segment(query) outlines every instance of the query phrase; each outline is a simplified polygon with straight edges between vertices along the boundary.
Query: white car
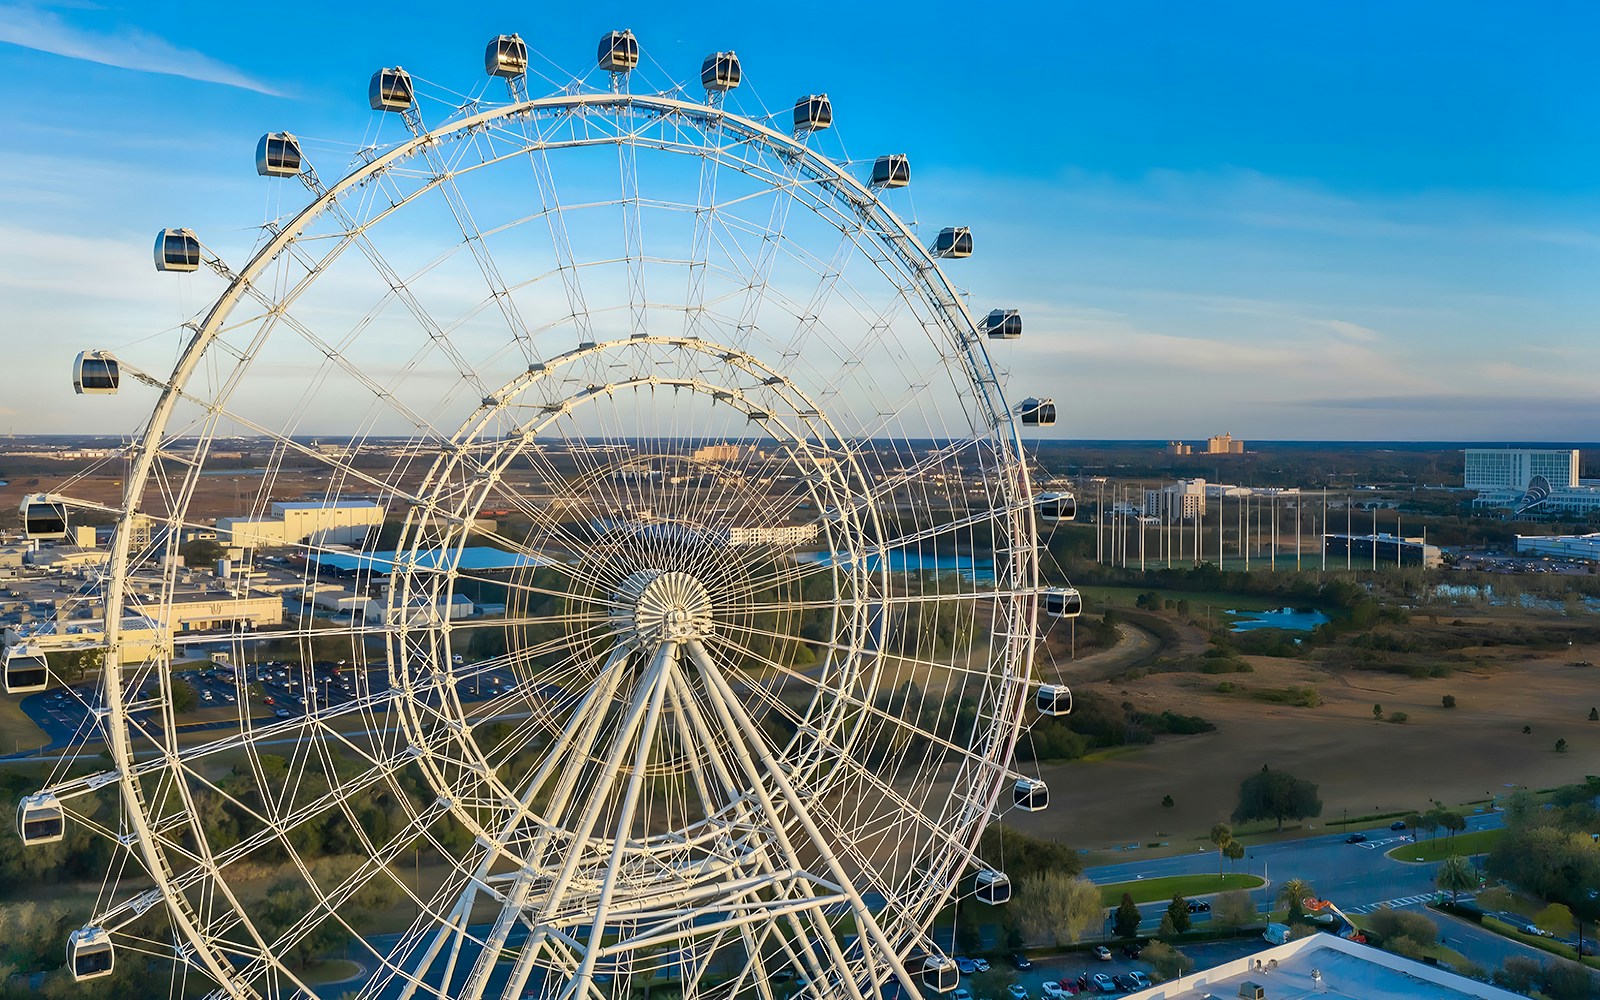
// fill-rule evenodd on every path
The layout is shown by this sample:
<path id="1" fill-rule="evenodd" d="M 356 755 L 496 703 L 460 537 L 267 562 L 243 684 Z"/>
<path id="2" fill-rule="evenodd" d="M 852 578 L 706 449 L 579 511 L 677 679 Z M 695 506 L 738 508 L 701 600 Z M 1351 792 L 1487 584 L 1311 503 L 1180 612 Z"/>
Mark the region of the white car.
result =
<path id="1" fill-rule="evenodd" d="M 976 971 L 981 973 L 990 971 L 991 966 L 985 959 L 979 958 L 973 958 L 972 961 L 975 967 Z"/>
<path id="2" fill-rule="evenodd" d="M 1041 987 L 1043 996 L 1049 1000 L 1063 1000 L 1073 994 L 1057 981 L 1045 981 Z"/>

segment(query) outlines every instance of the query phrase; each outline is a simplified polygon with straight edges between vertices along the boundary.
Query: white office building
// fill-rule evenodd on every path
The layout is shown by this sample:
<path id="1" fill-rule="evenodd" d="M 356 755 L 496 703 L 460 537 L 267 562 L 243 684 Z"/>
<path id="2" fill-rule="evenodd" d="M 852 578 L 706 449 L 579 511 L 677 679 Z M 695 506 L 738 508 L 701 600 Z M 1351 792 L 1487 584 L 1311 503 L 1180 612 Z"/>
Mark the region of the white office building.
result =
<path id="1" fill-rule="evenodd" d="M 1466 449 L 1465 454 L 1464 487 L 1479 492 L 1472 505 L 1478 509 L 1510 511 L 1517 515 L 1534 517 L 1567 514 L 1586 514 L 1600 510 L 1600 481 L 1579 479 L 1579 451 L 1575 449 Z"/>
<path id="2" fill-rule="evenodd" d="M 361 545 L 369 533 L 383 524 L 384 508 L 369 501 L 332 499 L 327 501 L 287 502 L 272 503 L 270 516 L 256 518 L 240 517 L 222 518 L 217 521 L 218 537 L 227 545 L 243 548 L 276 547 L 305 542 L 314 545 Z"/>

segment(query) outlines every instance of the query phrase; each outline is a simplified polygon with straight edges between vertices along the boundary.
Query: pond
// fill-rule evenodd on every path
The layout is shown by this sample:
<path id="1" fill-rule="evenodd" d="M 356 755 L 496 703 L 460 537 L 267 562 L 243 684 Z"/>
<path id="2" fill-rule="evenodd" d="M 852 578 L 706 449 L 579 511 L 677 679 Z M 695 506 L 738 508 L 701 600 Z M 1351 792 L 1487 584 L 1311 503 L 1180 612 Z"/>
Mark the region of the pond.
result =
<path id="1" fill-rule="evenodd" d="M 979 583 L 992 583 L 995 579 L 992 554 L 975 559 L 973 555 L 955 555 L 913 552 L 894 548 L 887 553 L 887 571 L 895 573 L 913 573 L 922 572 L 955 573 L 968 580 Z M 854 558 L 851 553 L 838 553 L 820 552 L 801 556 L 802 561 L 824 563 L 847 562 Z M 864 557 L 868 572 L 877 572 L 883 562 L 883 554 L 869 553 Z"/>
<path id="2" fill-rule="evenodd" d="M 1269 628 L 1297 631 L 1310 631 L 1319 625 L 1329 622 L 1330 618 L 1324 613 L 1314 610 L 1299 610 L 1286 607 L 1269 611 L 1242 611 L 1230 610 L 1226 613 L 1239 617 L 1230 630 L 1234 632 L 1243 632 Z"/>

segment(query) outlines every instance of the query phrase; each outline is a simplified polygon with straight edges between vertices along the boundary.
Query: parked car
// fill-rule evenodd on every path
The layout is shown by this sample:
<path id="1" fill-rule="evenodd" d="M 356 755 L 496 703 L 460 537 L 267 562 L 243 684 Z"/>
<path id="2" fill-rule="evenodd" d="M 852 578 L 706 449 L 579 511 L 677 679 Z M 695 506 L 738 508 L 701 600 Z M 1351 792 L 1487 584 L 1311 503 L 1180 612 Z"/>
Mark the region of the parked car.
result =
<path id="1" fill-rule="evenodd" d="M 287 718 L 291 717 L 291 713 L 286 709 L 281 708 L 276 710 L 275 717 L 282 718 Z"/>
<path id="2" fill-rule="evenodd" d="M 981 973 L 990 971 L 991 966 L 989 962 L 982 958 L 973 958 L 972 962 L 977 972 Z"/>
<path id="3" fill-rule="evenodd" d="M 1029 958 L 1023 953 L 1017 952 L 1010 955 L 1010 960 L 1014 968 L 1018 970 L 1027 970 L 1032 968 L 1033 964 Z"/>
<path id="4" fill-rule="evenodd" d="M 1405 822 L 1401 821 L 1396 821 L 1391 823 L 1389 829 L 1392 831 L 1403 831 L 1407 829 Z"/>
<path id="5" fill-rule="evenodd" d="M 1356 833 L 1351 833 L 1346 839 L 1346 843 L 1351 844 L 1363 843 L 1368 839 L 1364 834 Z"/>
<path id="6" fill-rule="evenodd" d="M 951 1000 L 972 1000 L 972 995 L 969 990 L 962 988 L 958 988 L 950 994 Z"/>
<path id="7" fill-rule="evenodd" d="M 1196 899 L 1187 901 L 1187 912 L 1192 913 L 1209 912 L 1212 906 L 1208 901 Z"/>
<path id="8" fill-rule="evenodd" d="M 1029 995 L 1026 989 L 1020 985 L 1016 984 L 1012 984 L 1007 987 L 1007 994 L 1014 1000 L 1029 1000 Z"/>
<path id="9" fill-rule="evenodd" d="M 1057 981 L 1046 981 L 1041 988 L 1044 997 L 1050 1000 L 1063 1000 L 1072 995 L 1073 991 Z"/>
<path id="10" fill-rule="evenodd" d="M 1523 933 L 1530 935 L 1546 937 L 1554 937 L 1553 933 L 1543 929 L 1533 924 L 1526 924 L 1521 929 Z"/>
<path id="11" fill-rule="evenodd" d="M 1136 991 L 1137 987 L 1133 979 L 1128 975 L 1124 973 L 1120 973 L 1113 976 L 1113 981 L 1118 989 L 1127 992 L 1131 992 Z"/>
<path id="12" fill-rule="evenodd" d="M 964 975 L 971 975 L 977 971 L 975 963 L 969 958 L 958 957 L 954 959 L 959 972 Z"/>
<path id="13" fill-rule="evenodd" d="M 1118 990 L 1111 976 L 1104 973 L 1096 973 L 1091 978 L 1091 982 L 1095 990 L 1102 993 L 1112 993 Z"/>
<path id="14" fill-rule="evenodd" d="M 1149 988 L 1152 984 L 1148 976 L 1140 970 L 1134 970 L 1127 974 L 1134 983 L 1135 989 L 1140 990 Z"/>
<path id="15" fill-rule="evenodd" d="M 1102 961 L 1110 961 L 1113 957 L 1111 951 L 1104 945 L 1095 946 L 1094 953 L 1095 957 Z"/>
<path id="16" fill-rule="evenodd" d="M 1121 952 L 1124 957 L 1131 959 L 1139 959 L 1141 952 L 1141 948 L 1139 944 L 1135 943 L 1126 943 L 1121 948 Z"/>

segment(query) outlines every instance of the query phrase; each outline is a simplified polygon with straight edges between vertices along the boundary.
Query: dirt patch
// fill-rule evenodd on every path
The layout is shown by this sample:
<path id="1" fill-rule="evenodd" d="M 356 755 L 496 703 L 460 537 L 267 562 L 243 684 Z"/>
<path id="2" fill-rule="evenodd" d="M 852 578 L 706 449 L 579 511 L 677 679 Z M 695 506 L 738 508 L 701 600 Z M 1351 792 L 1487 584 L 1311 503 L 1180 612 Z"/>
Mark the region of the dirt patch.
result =
<path id="1" fill-rule="evenodd" d="M 1431 797 L 1453 805 L 1505 794 L 1508 782 L 1542 788 L 1580 780 L 1600 762 L 1600 723 L 1586 719 L 1590 706 L 1600 702 L 1600 667 L 1575 667 L 1565 655 L 1497 669 L 1421 680 L 1380 673 L 1347 671 L 1334 675 L 1301 661 L 1252 656 L 1253 674 L 1155 674 L 1136 681 L 1100 681 L 1083 687 L 1149 712 L 1169 709 L 1202 716 L 1219 726 L 1213 734 L 1160 738 L 1157 743 L 1105 759 L 1042 766 L 1053 795 L 1050 811 L 1009 815 L 1007 821 L 1025 832 L 1087 849 L 1167 841 L 1176 846 L 1199 847 L 1212 823 L 1229 820 L 1242 779 L 1266 764 L 1318 783 L 1324 804 L 1323 818 L 1307 821 L 1320 830 L 1328 820 L 1425 807 Z M 1225 681 L 1248 688 L 1316 687 L 1324 702 L 1316 709 L 1267 704 L 1242 693 L 1219 694 L 1216 685 Z M 1408 722 L 1373 721 L 1373 704 L 1381 704 L 1386 717 L 1405 711 Z M 1600 662 L 1600 650 L 1589 650 L 1570 659 Z M 1441 707 L 1444 694 L 1456 696 L 1457 708 Z M 1554 752 L 1557 738 L 1567 740 L 1567 753 Z M 1171 794 L 1172 808 L 1160 803 Z"/>

